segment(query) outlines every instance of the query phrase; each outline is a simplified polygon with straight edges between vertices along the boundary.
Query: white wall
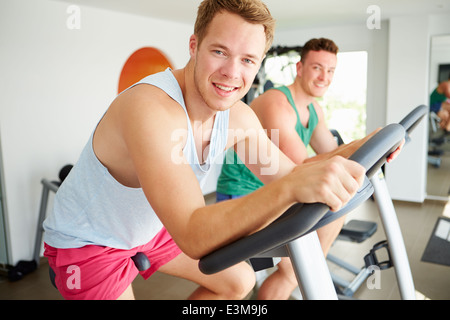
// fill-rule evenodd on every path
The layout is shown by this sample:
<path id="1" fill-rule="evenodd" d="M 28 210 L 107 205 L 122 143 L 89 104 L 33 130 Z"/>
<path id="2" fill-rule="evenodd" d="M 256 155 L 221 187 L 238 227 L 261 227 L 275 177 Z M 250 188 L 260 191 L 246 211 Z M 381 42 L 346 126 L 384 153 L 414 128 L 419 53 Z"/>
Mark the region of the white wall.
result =
<path id="1" fill-rule="evenodd" d="M 428 105 L 429 47 L 429 16 L 420 17 L 397 17 L 390 20 L 388 89 L 387 104 L 387 123 L 397 122 L 413 108 L 421 104 Z M 386 167 L 386 178 L 391 196 L 395 199 L 410 201 L 422 202 L 426 195 L 427 149 L 428 133 L 427 129 L 428 121 L 422 121 L 412 134 L 413 139 L 404 149 L 401 156 L 394 162 Z"/>
<path id="2" fill-rule="evenodd" d="M 193 27 L 176 23 L 85 7 L 80 7 L 81 30 L 69 30 L 65 24 L 70 15 L 66 11 L 69 4 L 46 0 L 1 0 L 0 5 L 0 135 L 2 144 L 8 212 L 7 216 L 11 251 L 10 263 L 14 264 L 19 260 L 30 260 L 32 257 L 40 198 L 42 178 L 57 179 L 60 168 L 67 163 L 74 163 L 97 122 L 117 93 L 119 76 L 123 65 L 131 53 L 144 46 L 152 46 L 158 48 L 168 56 L 175 68 L 183 67 L 188 59 L 188 40 Z"/>
<path id="3" fill-rule="evenodd" d="M 400 120 L 411 108 L 420 104 L 429 105 L 430 83 L 430 43 L 433 36 L 450 33 L 450 15 L 413 16 L 394 17 L 390 22 L 389 47 L 389 62 L 387 109 L 387 123 Z M 415 202 L 422 202 L 426 197 L 427 163 L 428 135 L 428 121 L 423 121 L 413 133 L 413 140 L 404 150 L 401 157 L 386 168 L 386 178 L 391 195 L 394 199 Z"/>

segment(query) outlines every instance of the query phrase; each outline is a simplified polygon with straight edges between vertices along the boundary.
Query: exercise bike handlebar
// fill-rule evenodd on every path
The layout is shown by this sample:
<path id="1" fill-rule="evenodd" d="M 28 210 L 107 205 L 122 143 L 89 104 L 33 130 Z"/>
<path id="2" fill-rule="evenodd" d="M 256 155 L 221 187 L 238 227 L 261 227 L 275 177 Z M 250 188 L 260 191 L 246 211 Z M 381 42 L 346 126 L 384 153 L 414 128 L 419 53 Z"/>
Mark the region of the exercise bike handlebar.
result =
<path id="1" fill-rule="evenodd" d="M 206 274 L 212 274 L 225 269 L 240 262 L 272 249 L 276 248 L 308 233 L 325 214 L 329 211 L 329 207 L 323 203 L 303 204 L 299 203 L 292 206 L 279 218 L 271 224 L 262 230 L 248 236 L 240 239 L 207 255 L 200 260 L 199 265 L 200 270 Z M 359 163 L 366 169 L 368 177 L 374 174 L 386 160 L 389 155 L 398 147 L 405 136 L 405 128 L 399 124 L 390 124 L 378 132 L 355 152 L 350 158 Z"/>
<path id="2" fill-rule="evenodd" d="M 406 117 L 402 119 L 399 123 L 401 125 L 405 128 L 407 134 L 409 135 L 415 128 L 419 123 L 422 118 L 428 113 L 428 107 L 424 105 L 420 105 L 410 112 Z"/>
<path id="3" fill-rule="evenodd" d="M 324 204 L 319 203 L 309 204 L 304 204 L 298 203 L 289 208 L 283 215 L 266 228 L 217 250 L 202 258 L 199 263 L 199 267 L 202 272 L 206 274 L 210 274 L 215 273 L 247 259 L 285 244 L 311 231 L 325 215 L 329 212 L 329 208 Z M 397 124 L 392 124 L 387 126 L 380 131 L 356 151 L 350 158 L 359 163 L 365 168 L 367 177 L 372 177 L 380 168 L 385 162 L 387 158 L 400 144 L 404 137 L 408 140 L 409 135 L 428 112 L 428 108 L 424 105 L 420 105 L 413 110 L 403 119 Z"/>
<path id="4" fill-rule="evenodd" d="M 311 231 L 316 230 L 325 225 L 333 221 L 346 214 L 358 206 L 363 202 L 369 198 L 372 193 L 373 193 L 374 189 L 368 178 L 366 178 L 363 185 L 358 192 L 350 202 L 343 208 L 337 212 L 329 212 L 315 225 Z M 414 129 L 418 124 L 423 117 L 428 114 L 428 107 L 423 105 L 417 107 L 412 111 L 403 119 L 398 123 L 405 128 L 405 139 L 406 143 L 411 140 L 409 135 Z M 375 165 L 370 169 L 366 172 L 366 176 L 372 177 L 383 163 L 383 157 L 380 163 Z"/>
<path id="5" fill-rule="evenodd" d="M 409 134 L 413 131 L 423 118 L 428 112 L 428 107 L 424 105 L 420 105 L 414 109 L 398 123 L 405 129 L 405 136 L 406 142 L 409 142 Z M 377 162 L 372 168 L 368 169 L 366 174 L 370 179 L 373 175 L 381 166 L 385 162 L 385 158 L 381 157 L 378 164 Z M 357 150 L 354 155 L 351 156 L 350 159 L 355 160 L 351 158 L 361 150 Z M 357 155 L 357 159 L 361 157 Z"/>

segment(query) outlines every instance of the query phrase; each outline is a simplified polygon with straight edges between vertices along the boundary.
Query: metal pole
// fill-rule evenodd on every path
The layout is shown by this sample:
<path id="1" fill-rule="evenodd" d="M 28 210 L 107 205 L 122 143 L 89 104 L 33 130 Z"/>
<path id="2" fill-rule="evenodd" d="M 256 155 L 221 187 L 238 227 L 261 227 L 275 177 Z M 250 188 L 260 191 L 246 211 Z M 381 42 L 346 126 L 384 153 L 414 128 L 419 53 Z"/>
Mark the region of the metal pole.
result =
<path id="1" fill-rule="evenodd" d="M 400 292 L 402 299 L 407 300 L 415 300 L 416 298 L 414 285 L 410 267 L 400 227 L 393 203 L 386 184 L 383 173 L 379 170 L 370 180 L 374 188 L 374 197 L 377 204 L 382 222 L 387 238 L 391 255 L 393 262 Z"/>
<path id="2" fill-rule="evenodd" d="M 337 300 L 337 295 L 330 274 L 321 246 L 316 232 L 312 232 L 287 244 L 287 248 L 299 285 L 299 287 L 303 297 L 308 300 Z"/>

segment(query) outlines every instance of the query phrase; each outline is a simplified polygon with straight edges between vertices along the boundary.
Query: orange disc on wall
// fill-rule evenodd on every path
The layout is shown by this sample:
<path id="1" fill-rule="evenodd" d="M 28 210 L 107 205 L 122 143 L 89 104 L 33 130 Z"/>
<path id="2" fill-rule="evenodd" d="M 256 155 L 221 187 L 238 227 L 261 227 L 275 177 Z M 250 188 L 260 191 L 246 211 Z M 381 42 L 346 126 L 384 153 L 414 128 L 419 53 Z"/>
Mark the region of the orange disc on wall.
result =
<path id="1" fill-rule="evenodd" d="M 129 57 L 124 66 L 120 75 L 118 91 L 119 93 L 126 89 L 130 86 L 147 76 L 158 72 L 163 71 L 169 67 L 173 68 L 170 62 L 162 52 L 155 48 L 149 47 L 144 47 L 136 51 Z"/>

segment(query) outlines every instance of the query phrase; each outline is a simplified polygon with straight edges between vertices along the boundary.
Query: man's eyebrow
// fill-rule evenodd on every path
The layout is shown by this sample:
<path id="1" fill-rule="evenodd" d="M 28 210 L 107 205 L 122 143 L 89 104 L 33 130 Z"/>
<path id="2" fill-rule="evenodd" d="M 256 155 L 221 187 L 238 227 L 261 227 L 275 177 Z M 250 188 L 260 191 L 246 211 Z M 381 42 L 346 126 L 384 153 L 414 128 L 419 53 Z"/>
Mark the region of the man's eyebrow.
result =
<path id="1" fill-rule="evenodd" d="M 337 68 L 333 66 L 332 67 L 328 67 L 318 62 L 314 62 L 310 64 L 313 65 L 317 65 L 323 68 L 326 67 L 329 69 L 333 69 L 333 70 Z"/>
<path id="2" fill-rule="evenodd" d="M 229 51 L 229 48 L 227 46 L 217 43 L 212 43 L 208 46 L 215 49 L 223 49 L 225 51 Z"/>
<path id="3" fill-rule="evenodd" d="M 209 46 L 212 48 L 214 48 L 218 49 L 228 52 L 232 51 L 228 47 L 222 44 L 217 43 L 213 43 Z M 257 55 L 252 53 L 245 53 L 242 55 L 250 59 L 257 60 L 261 58 Z"/>

